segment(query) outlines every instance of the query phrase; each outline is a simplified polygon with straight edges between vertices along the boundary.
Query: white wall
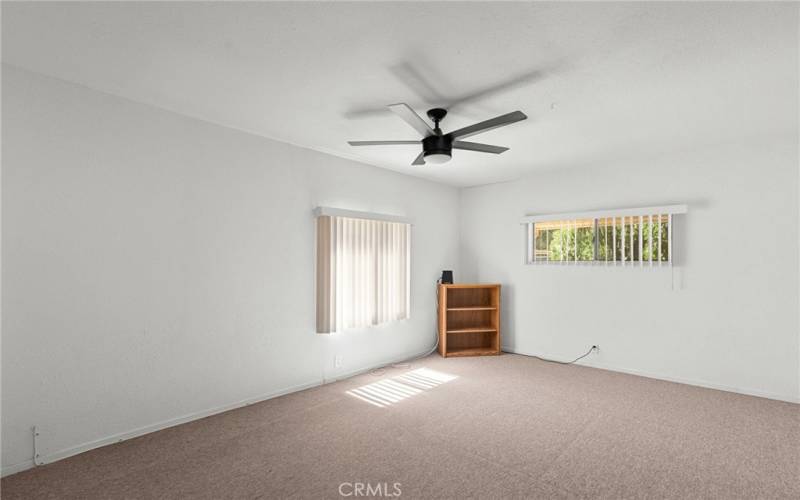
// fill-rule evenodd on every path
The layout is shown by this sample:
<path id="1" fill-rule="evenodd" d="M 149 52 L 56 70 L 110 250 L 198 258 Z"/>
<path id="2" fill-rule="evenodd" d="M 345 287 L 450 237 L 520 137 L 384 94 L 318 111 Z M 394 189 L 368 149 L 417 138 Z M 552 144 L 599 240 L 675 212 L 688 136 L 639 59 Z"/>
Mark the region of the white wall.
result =
<path id="1" fill-rule="evenodd" d="M 797 132 L 789 135 L 643 158 L 621 159 L 540 174 L 520 181 L 467 189 L 462 192 L 462 271 L 469 280 L 498 281 L 504 285 L 503 344 L 507 350 L 562 359 L 576 357 L 593 344 L 601 346 L 600 353 L 587 359 L 587 364 L 798 402 L 798 169 Z M 675 290 L 670 269 L 632 269 L 523 264 L 523 231 L 518 220 L 524 215 L 622 207 L 648 206 L 687 202 L 690 213 L 676 218 L 676 247 Z"/>
<path id="2" fill-rule="evenodd" d="M 31 426 L 39 425 L 44 459 L 58 458 L 111 436 L 150 429 L 178 419 L 306 385 L 426 351 L 434 344 L 435 280 L 443 268 L 458 268 L 458 190 L 216 126 L 5 66 L 3 70 L 2 189 L 3 264 L 2 289 L 2 462 L 4 474 L 30 464 L 32 453 Z M 311 212 L 317 204 L 412 217 L 412 319 L 381 327 L 326 336 L 314 334 L 314 222 Z M 334 354 L 343 355 L 343 368 L 333 369 Z"/>
<path id="3" fill-rule="evenodd" d="M 567 359 L 598 343 L 602 352 L 587 361 L 598 366 L 783 399 L 799 400 L 800 340 L 798 169 L 797 134 L 769 137 L 635 158 L 604 159 L 512 182 L 468 189 L 458 190 L 246 134 L 3 66 L 2 472 L 6 473 L 31 464 L 31 426 L 39 425 L 44 459 L 54 459 L 107 441 L 250 400 L 298 388 L 424 351 L 434 343 L 434 282 L 442 268 L 455 268 L 457 281 L 500 281 L 504 286 L 503 336 L 506 349 Z M 383 327 L 328 336 L 314 334 L 314 235 L 311 211 L 317 204 L 405 215 L 414 219 L 412 254 L 412 319 Z M 522 214 L 688 202 L 691 212 L 678 224 L 676 290 L 669 269 L 523 266 Z M 335 354 L 343 355 L 344 367 L 333 368 Z M 786 109 L 797 109 L 796 95 Z"/>

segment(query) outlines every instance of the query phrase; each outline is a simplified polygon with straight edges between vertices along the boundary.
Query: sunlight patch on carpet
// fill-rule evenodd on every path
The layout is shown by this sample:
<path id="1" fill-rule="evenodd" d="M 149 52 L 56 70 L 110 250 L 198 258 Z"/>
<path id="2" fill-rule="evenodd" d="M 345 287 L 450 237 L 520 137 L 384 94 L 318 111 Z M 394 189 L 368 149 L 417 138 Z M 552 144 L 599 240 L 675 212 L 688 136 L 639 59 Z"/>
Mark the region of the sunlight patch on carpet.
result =
<path id="1" fill-rule="evenodd" d="M 375 406 L 383 408 L 397 403 L 457 378 L 457 376 L 425 368 L 420 368 L 396 376 L 346 391 L 347 394 Z"/>

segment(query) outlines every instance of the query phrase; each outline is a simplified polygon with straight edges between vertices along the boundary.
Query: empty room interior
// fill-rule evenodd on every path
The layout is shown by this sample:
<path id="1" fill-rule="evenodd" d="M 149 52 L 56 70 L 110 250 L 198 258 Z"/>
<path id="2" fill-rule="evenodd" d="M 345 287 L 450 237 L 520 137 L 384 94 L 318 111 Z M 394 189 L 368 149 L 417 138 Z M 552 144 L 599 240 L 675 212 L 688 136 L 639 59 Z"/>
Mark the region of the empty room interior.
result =
<path id="1" fill-rule="evenodd" d="M 777 2 L 3 2 L 2 9 L 2 304 L 1 434 L 3 499 L 561 498 L 800 499 L 800 3 Z"/>

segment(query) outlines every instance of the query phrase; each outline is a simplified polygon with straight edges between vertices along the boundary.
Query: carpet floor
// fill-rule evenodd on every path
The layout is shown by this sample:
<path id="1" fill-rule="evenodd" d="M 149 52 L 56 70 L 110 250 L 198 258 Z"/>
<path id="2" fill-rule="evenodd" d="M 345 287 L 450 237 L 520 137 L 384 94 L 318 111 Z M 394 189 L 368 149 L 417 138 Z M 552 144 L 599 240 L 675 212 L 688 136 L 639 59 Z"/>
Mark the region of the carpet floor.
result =
<path id="1" fill-rule="evenodd" d="M 362 497 L 440 498 L 800 498 L 800 405 L 677 384 L 580 366 L 564 366 L 515 355 L 492 357 L 443 359 L 434 355 L 400 368 L 390 368 L 266 401 L 105 447 L 2 479 L 2 499 L 33 498 L 323 498 Z"/>

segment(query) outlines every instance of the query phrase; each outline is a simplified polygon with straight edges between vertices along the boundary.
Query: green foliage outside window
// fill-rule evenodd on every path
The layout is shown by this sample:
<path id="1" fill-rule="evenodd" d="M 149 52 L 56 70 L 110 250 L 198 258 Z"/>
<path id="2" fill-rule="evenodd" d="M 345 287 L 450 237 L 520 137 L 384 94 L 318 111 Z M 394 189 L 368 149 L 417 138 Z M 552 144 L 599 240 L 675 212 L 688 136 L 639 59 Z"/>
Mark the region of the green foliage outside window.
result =
<path id="1" fill-rule="evenodd" d="M 650 262 L 652 253 L 652 261 L 669 262 L 669 225 L 667 216 L 653 216 L 651 224 L 649 216 L 644 217 L 604 218 L 593 220 L 571 221 L 551 221 L 534 224 L 534 261 L 577 262 L 605 261 Z"/>

